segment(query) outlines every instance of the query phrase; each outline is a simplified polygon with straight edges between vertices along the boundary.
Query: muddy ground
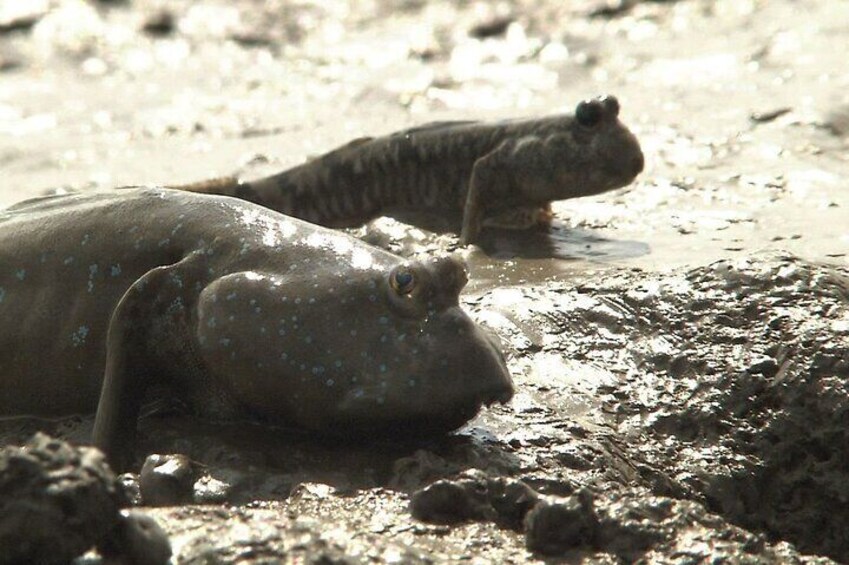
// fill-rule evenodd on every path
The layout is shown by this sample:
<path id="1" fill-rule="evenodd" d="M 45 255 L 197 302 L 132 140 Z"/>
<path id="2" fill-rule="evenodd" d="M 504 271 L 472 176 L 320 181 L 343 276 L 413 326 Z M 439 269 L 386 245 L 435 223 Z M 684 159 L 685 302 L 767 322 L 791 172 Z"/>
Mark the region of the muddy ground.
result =
<path id="1" fill-rule="evenodd" d="M 641 139 L 648 166 L 633 186 L 606 195 L 556 204 L 552 233 L 490 234 L 482 249 L 464 250 L 472 270 L 467 310 L 501 336 L 518 389 L 511 405 L 491 409 L 453 436 L 417 444 L 327 445 L 289 431 L 202 423 L 159 409 L 142 423 L 146 451 L 186 453 L 203 465 L 193 504 L 146 510 L 169 533 L 176 563 L 361 562 L 630 562 L 780 562 L 849 561 L 849 248 L 849 66 L 849 3 L 807 1 L 509 1 L 494 3 L 414 0 L 91 2 L 67 0 L 4 1 L 0 10 L 0 206 L 58 188 L 83 190 L 128 184 L 187 182 L 224 174 L 260 175 L 301 161 L 349 139 L 439 119 L 540 115 L 571 109 L 578 101 L 604 92 L 618 96 L 622 118 Z M 404 253 L 452 249 L 457 241 L 382 219 L 359 231 L 363 237 Z M 505 481 L 520 480 L 545 498 L 523 523 L 521 503 L 493 510 L 485 504 Z M 85 440 L 92 421 L 78 418 L 37 425 L 68 439 Z M 410 496 L 439 479 L 448 496 L 420 493 L 417 514 L 440 524 L 412 518 Z M 21 441 L 36 423 L 4 423 L 2 442 Z"/>

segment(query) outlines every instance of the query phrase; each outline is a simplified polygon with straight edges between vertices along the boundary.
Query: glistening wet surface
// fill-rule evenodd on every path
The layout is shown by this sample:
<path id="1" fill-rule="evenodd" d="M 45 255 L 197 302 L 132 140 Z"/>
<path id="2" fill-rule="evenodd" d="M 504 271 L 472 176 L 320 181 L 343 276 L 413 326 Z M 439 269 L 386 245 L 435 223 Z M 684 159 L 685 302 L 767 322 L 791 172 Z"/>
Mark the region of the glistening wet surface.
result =
<path id="1" fill-rule="evenodd" d="M 581 99 L 611 92 L 621 101 L 621 119 L 640 138 L 646 167 L 631 186 L 599 196 L 555 203 L 551 232 L 489 232 L 479 248 L 460 250 L 472 270 L 464 307 L 500 337 L 518 390 L 510 406 L 490 409 L 455 436 L 410 444 L 345 445 L 258 426 L 221 426 L 189 419 L 159 407 L 141 425 L 144 450 L 187 453 L 200 464 L 193 503 L 149 510 L 170 536 L 177 562 L 246 562 L 327 557 L 343 562 L 543 562 L 542 546 L 563 558 L 594 562 L 699 560 L 816 562 L 849 560 L 844 534 L 848 518 L 833 501 L 846 499 L 846 405 L 849 364 L 849 179 L 848 7 L 842 2 L 743 1 L 609 2 L 601 0 L 485 3 L 356 1 L 268 3 L 200 1 L 111 3 L 0 1 L 0 204 L 5 205 L 58 188 L 85 190 L 129 184 L 189 182 L 237 172 L 249 177 L 274 172 L 362 135 L 375 135 L 434 120 L 531 116 L 572 110 Z M 492 477 L 519 480 L 592 525 L 575 538 L 556 538 L 569 528 L 554 519 L 546 545 L 543 507 L 522 527 L 503 527 L 494 515 L 453 506 L 458 523 L 432 524 L 411 517 L 409 495 L 442 478 L 467 493 L 457 476 L 474 468 Z M 382 218 L 363 230 L 367 239 L 406 255 L 455 250 L 457 238 Z M 21 440 L 36 427 L 76 441 L 87 436 L 90 418 L 42 424 L 2 423 L 4 443 Z M 594 496 L 595 523 L 582 497 L 584 489 Z"/>

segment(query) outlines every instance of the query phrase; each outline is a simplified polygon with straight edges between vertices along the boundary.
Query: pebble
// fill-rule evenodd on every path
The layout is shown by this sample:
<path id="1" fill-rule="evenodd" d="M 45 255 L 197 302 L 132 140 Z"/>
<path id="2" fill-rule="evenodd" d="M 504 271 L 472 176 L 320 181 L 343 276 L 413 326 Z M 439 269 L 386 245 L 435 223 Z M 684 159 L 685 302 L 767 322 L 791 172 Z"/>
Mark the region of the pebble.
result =
<path id="1" fill-rule="evenodd" d="M 561 555 L 570 550 L 592 544 L 598 529 L 598 521 L 591 498 L 588 491 L 581 491 L 576 495 L 564 498 L 554 498 L 542 500 L 531 509 L 525 519 L 526 545 L 529 551 L 549 556 Z"/>
<path id="2" fill-rule="evenodd" d="M 119 486 L 123 491 L 124 497 L 130 506 L 138 506 L 142 504 L 142 500 L 139 482 L 139 475 L 134 473 L 124 473 L 118 476 L 118 482 Z"/>
<path id="3" fill-rule="evenodd" d="M 172 549 L 167 535 L 155 520 L 146 515 L 136 511 L 123 511 L 117 528 L 106 542 L 99 548 L 101 555 L 110 561 L 135 565 L 163 565 L 169 562 L 172 553 Z"/>
<path id="4" fill-rule="evenodd" d="M 175 17 L 173 13 L 166 9 L 161 9 L 147 15 L 142 25 L 143 31 L 152 36 L 165 36 L 170 34 L 174 31 L 176 26 Z"/>
<path id="5" fill-rule="evenodd" d="M 92 447 L 77 447 L 38 432 L 23 446 L 6 446 L 0 452 L 0 564 L 37 563 L 41 565 L 65 564 L 94 547 L 116 558 L 115 562 L 149 565 L 163 565 L 170 558 L 170 546 L 167 536 L 152 519 L 141 514 L 123 514 L 119 508 L 127 502 L 123 486 L 108 465 L 102 452 Z"/>
<path id="6" fill-rule="evenodd" d="M 462 474 L 458 479 L 437 481 L 415 492 L 411 497 L 410 510 L 413 517 L 426 522 L 444 524 L 454 524 L 469 521 L 492 521 L 503 527 L 517 530 L 521 529 L 525 516 L 539 502 L 539 495 L 530 487 L 520 480 L 501 477 L 492 478 L 477 470 L 470 470 Z"/>
<path id="7" fill-rule="evenodd" d="M 193 487 L 195 480 L 195 473 L 190 460 L 187 456 L 180 454 L 153 454 L 147 457 L 140 474 L 139 485 L 142 499 L 144 504 L 150 506 L 171 506 L 191 502 L 193 498 Z"/>

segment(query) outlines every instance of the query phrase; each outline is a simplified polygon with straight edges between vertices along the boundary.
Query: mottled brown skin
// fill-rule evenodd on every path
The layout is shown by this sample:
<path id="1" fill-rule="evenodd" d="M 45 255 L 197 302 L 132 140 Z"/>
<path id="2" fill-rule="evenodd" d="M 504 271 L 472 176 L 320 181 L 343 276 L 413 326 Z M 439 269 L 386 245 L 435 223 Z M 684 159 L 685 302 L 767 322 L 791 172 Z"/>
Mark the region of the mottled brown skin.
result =
<path id="1" fill-rule="evenodd" d="M 330 227 L 352 227 L 392 210 L 461 210 L 463 215 L 461 244 L 475 243 L 483 226 L 523 229 L 549 220 L 551 201 L 593 195 L 628 185 L 643 169 L 644 159 L 637 138 L 618 120 L 619 103 L 612 95 L 578 103 L 574 114 L 488 123 L 473 121 L 436 122 L 382 137 L 357 139 L 331 152 L 276 175 L 251 181 L 226 178 L 177 187 L 185 190 L 230 195 L 252 201 L 281 212 Z"/>

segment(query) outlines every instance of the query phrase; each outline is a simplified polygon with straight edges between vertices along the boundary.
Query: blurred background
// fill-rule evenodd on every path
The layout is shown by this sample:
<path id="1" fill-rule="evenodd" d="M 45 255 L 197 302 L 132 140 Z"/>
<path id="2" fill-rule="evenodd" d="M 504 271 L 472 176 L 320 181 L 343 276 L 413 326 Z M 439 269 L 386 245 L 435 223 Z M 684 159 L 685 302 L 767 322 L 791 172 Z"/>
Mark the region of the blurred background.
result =
<path id="1" fill-rule="evenodd" d="M 604 93 L 616 94 L 622 105 L 621 119 L 640 137 L 648 167 L 632 187 L 595 198 L 558 203 L 552 255 L 601 263 L 622 262 L 651 268 L 705 262 L 744 250 L 782 248 L 812 259 L 846 263 L 849 246 L 846 137 L 849 132 L 849 6 L 846 2 L 726 0 L 643 1 L 635 0 L 519 0 L 492 2 L 435 0 L 169 1 L 1 0 L 0 19 L 0 206 L 58 188 L 86 189 L 149 183 L 172 184 L 237 173 L 248 177 L 277 171 L 359 136 L 380 134 L 432 120 L 534 116 L 572 110 L 578 101 Z M 640 242 L 623 249 L 609 241 Z"/>

